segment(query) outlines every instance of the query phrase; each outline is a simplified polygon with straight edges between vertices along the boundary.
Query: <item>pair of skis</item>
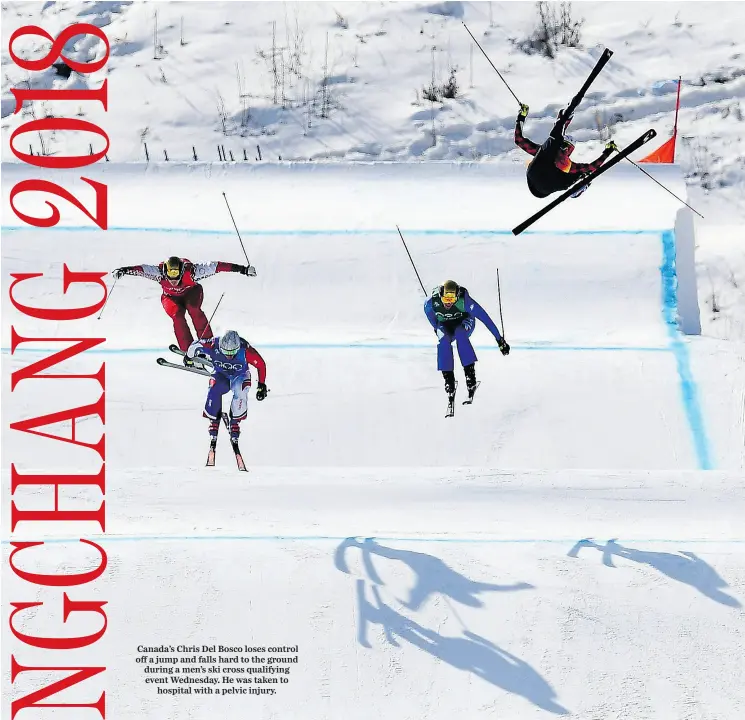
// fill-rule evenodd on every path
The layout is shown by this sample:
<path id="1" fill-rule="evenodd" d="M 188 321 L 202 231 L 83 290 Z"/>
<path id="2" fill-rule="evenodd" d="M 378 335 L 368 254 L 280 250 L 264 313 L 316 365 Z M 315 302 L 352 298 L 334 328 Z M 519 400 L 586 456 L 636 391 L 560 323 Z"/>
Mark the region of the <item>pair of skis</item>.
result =
<path id="1" fill-rule="evenodd" d="M 230 440 L 235 457 L 237 465 L 239 471 L 248 472 L 240 450 L 238 440 L 231 437 Z M 207 458 L 206 467 L 215 467 L 217 440 L 217 436 L 211 439 Z M 221 411 L 218 420 L 218 434 L 220 420 L 222 420 L 228 432 L 230 432 L 230 426 L 227 415 Z"/>
<path id="2" fill-rule="evenodd" d="M 452 394 L 448 394 L 448 404 L 447 411 L 445 416 L 446 418 L 454 416 L 455 408 L 455 398 L 458 384 L 456 381 L 456 387 Z M 462 402 L 463 405 L 468 405 L 472 404 L 476 391 L 480 385 L 480 381 L 477 381 L 476 385 L 468 391 L 468 398 Z"/>
<path id="3" fill-rule="evenodd" d="M 190 366 L 174 363 L 159 357 L 156 361 L 159 366 L 172 368 L 206 376 L 211 376 L 213 367 L 211 362 L 205 358 L 194 358 L 194 365 Z M 174 353 L 181 356 L 185 356 L 185 352 L 176 345 L 171 343 L 169 350 Z"/>
<path id="4" fill-rule="evenodd" d="M 157 358 L 157 364 L 161 366 L 186 371 L 205 376 L 212 376 L 213 364 L 207 358 L 194 358 L 194 366 L 188 366 L 171 362 L 162 358 Z M 239 471 L 248 472 L 239 446 L 238 440 L 231 438 L 230 441 L 235 457 L 237 465 Z M 208 467 L 214 467 L 216 456 L 217 437 L 211 439 L 206 465 Z M 228 416 L 221 412 L 218 418 L 218 433 L 220 419 L 224 422 L 227 431 L 230 432 L 230 427 Z M 171 343 L 169 350 L 173 353 L 184 357 L 186 353 L 176 345 Z"/>
<path id="5" fill-rule="evenodd" d="M 576 197 L 586 190 L 591 182 L 654 138 L 657 132 L 651 128 L 630 144 L 620 150 L 616 155 L 597 170 L 585 176 L 546 206 L 512 230 L 514 235 L 518 235 L 568 198 Z M 613 54 L 611 50 L 606 48 L 580 90 L 571 101 L 565 112 L 567 116 L 571 116 L 582 100 L 590 86 Z"/>

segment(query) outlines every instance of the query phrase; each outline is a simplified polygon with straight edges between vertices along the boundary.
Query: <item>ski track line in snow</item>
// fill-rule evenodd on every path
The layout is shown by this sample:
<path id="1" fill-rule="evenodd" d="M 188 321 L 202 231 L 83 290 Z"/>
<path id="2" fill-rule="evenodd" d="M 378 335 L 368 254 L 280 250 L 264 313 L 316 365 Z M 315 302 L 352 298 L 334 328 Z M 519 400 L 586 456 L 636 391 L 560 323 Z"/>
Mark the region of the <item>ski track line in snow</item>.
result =
<path id="1" fill-rule="evenodd" d="M 674 230 L 621 229 L 617 230 L 574 230 L 528 231 L 532 234 L 543 235 L 652 235 L 661 237 L 663 255 L 660 270 L 662 282 L 662 312 L 670 340 L 667 350 L 674 354 L 684 410 L 691 432 L 699 467 L 703 470 L 714 469 L 696 383 L 693 377 L 687 345 L 682 341 L 677 322 L 677 276 L 675 266 L 676 252 Z M 309 236 L 328 235 L 357 236 L 398 234 L 398 230 L 388 229 L 285 229 L 245 230 L 240 232 L 250 236 Z M 512 230 L 485 229 L 479 230 L 429 228 L 431 229 L 405 229 L 408 235 L 419 235 L 512 236 Z M 178 233 L 208 235 L 233 235 L 235 231 L 185 228 L 125 227 L 109 227 L 109 231 L 148 233 Z M 100 232 L 100 228 L 85 226 L 56 226 L 50 230 L 73 232 L 89 231 Z M 381 345 L 346 344 L 339 346 L 330 345 L 314 346 L 319 349 L 386 347 Z M 310 345 L 279 344 L 273 349 L 314 348 Z M 32 230 L 29 226 L 1 226 L 2 231 L 15 231 Z M 551 346 L 524 346 L 520 349 L 559 349 Z M 387 349 L 407 349 L 412 346 L 390 344 Z M 568 346 L 561 348 L 567 350 L 590 350 L 586 348 Z M 638 351 L 658 350 L 658 348 L 632 348 Z M 144 349 L 133 349 L 129 352 L 148 352 Z M 610 351 L 615 348 L 591 348 Z"/>

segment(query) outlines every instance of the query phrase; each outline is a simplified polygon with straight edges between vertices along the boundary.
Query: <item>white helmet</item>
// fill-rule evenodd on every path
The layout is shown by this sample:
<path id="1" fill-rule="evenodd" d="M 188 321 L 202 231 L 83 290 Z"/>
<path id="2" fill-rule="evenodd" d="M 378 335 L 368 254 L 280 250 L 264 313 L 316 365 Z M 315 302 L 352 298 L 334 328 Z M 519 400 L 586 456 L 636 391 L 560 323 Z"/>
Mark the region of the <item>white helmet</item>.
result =
<path id="1" fill-rule="evenodd" d="M 219 344 L 219 349 L 222 354 L 228 357 L 232 357 L 235 356 L 240 348 L 240 343 L 241 339 L 237 332 L 233 330 L 229 330 L 220 337 Z"/>

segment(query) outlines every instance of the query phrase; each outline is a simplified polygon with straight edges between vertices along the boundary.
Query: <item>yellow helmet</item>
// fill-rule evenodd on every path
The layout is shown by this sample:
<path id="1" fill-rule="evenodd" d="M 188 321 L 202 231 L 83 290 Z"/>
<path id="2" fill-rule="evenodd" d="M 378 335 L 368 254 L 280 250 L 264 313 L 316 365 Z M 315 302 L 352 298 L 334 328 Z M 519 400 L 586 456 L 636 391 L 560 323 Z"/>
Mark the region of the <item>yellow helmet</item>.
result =
<path id="1" fill-rule="evenodd" d="M 456 302 L 458 297 L 459 287 L 455 281 L 448 280 L 441 286 L 440 295 L 444 303 L 452 304 Z"/>
<path id="2" fill-rule="evenodd" d="M 184 272 L 184 264 L 181 258 L 172 255 L 164 264 L 164 268 L 163 269 L 164 273 L 169 280 L 177 280 L 181 278 Z"/>

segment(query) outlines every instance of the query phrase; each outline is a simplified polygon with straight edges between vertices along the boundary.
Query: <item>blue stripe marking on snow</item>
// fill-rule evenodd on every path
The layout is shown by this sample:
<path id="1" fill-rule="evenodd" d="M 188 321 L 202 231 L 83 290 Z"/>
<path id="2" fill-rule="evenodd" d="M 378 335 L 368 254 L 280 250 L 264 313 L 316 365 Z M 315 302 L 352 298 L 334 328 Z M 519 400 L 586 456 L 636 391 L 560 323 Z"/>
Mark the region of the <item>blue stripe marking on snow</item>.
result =
<path id="1" fill-rule="evenodd" d="M 343 542 L 350 539 L 349 536 L 302 535 L 275 535 L 161 535 L 122 536 L 110 535 L 87 535 L 86 539 L 101 543 L 114 542 L 149 542 L 160 541 L 171 542 L 194 541 L 248 541 L 271 542 Z M 564 544 L 573 545 L 577 543 L 577 538 L 488 538 L 448 536 L 367 536 L 357 535 L 356 539 L 363 538 L 383 542 L 459 544 Z M 649 544 L 653 543 L 690 545 L 691 544 L 745 544 L 745 538 L 716 539 L 710 538 L 692 538 L 678 539 L 666 538 L 634 537 L 632 538 L 616 538 L 620 544 Z M 33 541 L 41 541 L 51 544 L 56 543 L 79 542 L 79 537 L 66 538 L 45 538 L 35 537 Z M 19 537 L 8 540 L 2 540 L 1 545 L 25 541 Z"/>
<path id="2" fill-rule="evenodd" d="M 698 392 L 691 368 L 687 345 L 681 338 L 677 320 L 677 310 L 678 306 L 675 239 L 673 229 L 662 232 L 663 260 L 660 268 L 662 279 L 663 318 L 670 338 L 669 348 L 675 357 L 683 405 L 693 438 L 696 453 L 700 469 L 709 470 L 713 468 L 708 440 L 704 425 L 703 415 L 698 397 Z"/>
<path id="3" fill-rule="evenodd" d="M 261 343 L 261 350 L 335 350 L 339 349 L 362 350 L 388 350 L 395 349 L 432 351 L 436 346 L 432 344 L 398 343 L 301 343 Z M 511 345 L 511 350 L 525 351 L 614 352 L 639 352 L 662 353 L 670 352 L 670 347 L 638 346 L 573 346 L 544 344 L 528 345 L 517 345 Z M 98 347 L 86 350 L 86 354 L 154 354 L 168 352 L 162 347 L 105 348 Z M 22 353 L 49 353 L 51 348 L 17 348 L 14 355 Z M 497 345 L 474 345 L 475 349 L 481 351 L 499 351 Z M 10 354 L 10 348 L 0 348 L 1 354 Z"/>
<path id="4" fill-rule="evenodd" d="M 97 227 L 85 226 L 59 226 L 41 229 L 28 226 L 17 226 L 13 225 L 0 227 L 3 232 L 34 231 L 45 232 L 49 231 L 64 232 L 125 232 L 231 236 L 235 234 L 235 230 L 182 228 L 168 227 L 161 228 L 149 227 L 125 227 L 113 226 L 104 231 Z M 262 230 L 250 229 L 240 229 L 241 235 L 258 237 L 263 236 L 348 236 L 393 235 L 398 237 L 398 231 L 390 228 L 378 229 L 269 229 Z M 403 233 L 414 236 L 453 236 L 457 235 L 470 236 L 505 236 L 514 237 L 512 231 L 508 229 L 497 230 L 493 229 L 410 229 L 402 228 Z M 622 229 L 615 230 L 528 230 L 521 234 L 539 235 L 600 236 L 627 235 L 656 235 L 661 231 L 646 229 Z"/>
<path id="5" fill-rule="evenodd" d="M 686 344 L 681 339 L 677 324 L 677 276 L 675 266 L 675 243 L 673 230 L 665 230 L 660 233 L 663 245 L 663 262 L 660 269 L 662 278 L 663 316 L 670 338 L 669 350 L 675 357 L 685 412 L 691 431 L 700 469 L 708 470 L 713 467 L 696 385 L 690 366 L 690 360 Z M 380 229 L 333 229 L 241 230 L 247 236 L 342 236 L 397 235 L 398 231 L 390 228 Z M 408 235 L 433 236 L 512 236 L 512 230 L 476 229 L 403 229 Z M 659 234 L 657 230 L 631 229 L 613 230 L 528 230 L 525 234 L 538 235 L 601 236 Z M 427 346 L 396 344 L 362 344 L 322 345 L 278 344 L 272 349 L 413 349 Z M 120 227 L 110 227 L 107 231 L 149 233 L 178 233 L 190 235 L 232 235 L 234 231 L 186 228 Z M 100 228 L 88 226 L 57 226 L 45 229 L 65 232 L 104 232 Z M 620 350 L 625 348 L 576 347 L 564 345 L 563 350 Z M 21 226 L 1 226 L 3 232 L 39 230 L 25 225 Z M 548 346 L 515 346 L 522 350 L 556 350 L 560 348 Z M 143 349 L 119 350 L 98 349 L 88 352 L 150 352 Z M 657 348 L 627 348 L 638 351 L 657 351 Z M 476 349 L 487 350 L 496 348 L 485 346 Z"/>

